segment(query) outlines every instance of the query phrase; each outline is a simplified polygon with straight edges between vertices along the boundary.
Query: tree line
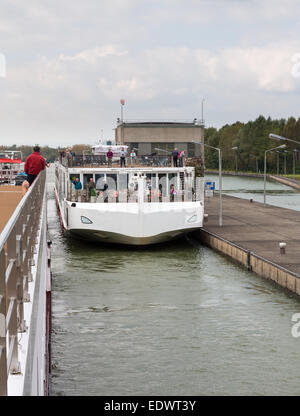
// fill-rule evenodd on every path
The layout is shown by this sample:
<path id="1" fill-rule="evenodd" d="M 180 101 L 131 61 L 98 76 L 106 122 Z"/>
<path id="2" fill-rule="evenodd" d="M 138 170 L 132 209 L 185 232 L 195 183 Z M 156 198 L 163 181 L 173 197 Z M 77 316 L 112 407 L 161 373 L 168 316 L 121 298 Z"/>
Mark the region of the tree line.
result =
<path id="1" fill-rule="evenodd" d="M 278 149 L 267 153 L 267 171 L 272 173 L 289 174 L 293 173 L 293 166 L 296 172 L 300 173 L 300 158 L 299 154 L 300 150 L 300 118 L 276 119 L 266 118 L 261 115 L 255 120 L 244 123 L 238 121 L 232 124 L 227 124 L 218 129 L 212 127 L 204 129 L 205 143 L 216 148 L 221 148 L 222 152 L 222 166 L 224 170 L 251 172 L 264 172 L 264 155 L 266 150 L 285 144 L 287 145 L 285 149 Z M 205 149 L 205 169 L 218 169 L 218 152 L 206 146 Z M 270 132 L 299 142 L 299 144 L 288 142 L 274 140 L 269 138 Z"/>

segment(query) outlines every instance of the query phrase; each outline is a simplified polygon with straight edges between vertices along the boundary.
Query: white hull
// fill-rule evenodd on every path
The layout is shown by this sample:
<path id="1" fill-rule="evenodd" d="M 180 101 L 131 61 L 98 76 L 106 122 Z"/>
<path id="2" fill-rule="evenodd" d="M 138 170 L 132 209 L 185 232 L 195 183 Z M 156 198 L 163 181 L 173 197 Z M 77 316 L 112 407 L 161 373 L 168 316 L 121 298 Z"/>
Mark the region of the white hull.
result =
<path id="1" fill-rule="evenodd" d="M 69 235 L 87 240 L 118 244 L 137 245 L 144 245 L 160 243 L 172 240 L 178 238 L 184 234 L 199 228 L 203 226 L 203 205 L 199 201 L 193 202 L 146 203 L 142 204 L 114 203 L 97 204 L 85 203 L 76 203 L 76 207 L 72 207 L 72 202 L 64 200 L 61 204 L 55 191 L 60 214 L 62 226 Z M 91 222 L 83 224 L 82 219 L 85 221 L 89 220 Z"/>

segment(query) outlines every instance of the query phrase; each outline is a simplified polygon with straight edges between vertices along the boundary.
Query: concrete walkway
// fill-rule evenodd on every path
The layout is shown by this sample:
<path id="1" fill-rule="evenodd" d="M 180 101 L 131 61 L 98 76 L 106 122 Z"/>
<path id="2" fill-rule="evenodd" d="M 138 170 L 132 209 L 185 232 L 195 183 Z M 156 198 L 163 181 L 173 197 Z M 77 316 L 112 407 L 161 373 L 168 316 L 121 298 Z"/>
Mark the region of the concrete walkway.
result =
<path id="1" fill-rule="evenodd" d="M 300 212 L 268 205 L 264 206 L 262 203 L 254 202 L 247 200 L 223 195 L 223 226 L 219 227 L 219 199 L 217 194 L 211 199 L 206 198 L 205 203 L 205 213 L 208 214 L 208 221 L 204 223 L 204 229 L 216 235 L 258 255 L 284 268 L 300 275 Z M 286 254 L 280 254 L 279 242 L 287 242 Z"/>

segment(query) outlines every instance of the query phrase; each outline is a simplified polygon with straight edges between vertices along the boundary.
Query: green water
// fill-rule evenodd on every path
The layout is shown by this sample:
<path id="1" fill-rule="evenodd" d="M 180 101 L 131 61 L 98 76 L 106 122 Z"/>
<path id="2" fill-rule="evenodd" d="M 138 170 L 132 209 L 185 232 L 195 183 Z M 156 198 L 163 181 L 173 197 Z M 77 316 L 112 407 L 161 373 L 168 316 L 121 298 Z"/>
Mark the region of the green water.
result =
<path id="1" fill-rule="evenodd" d="M 52 175 L 51 170 L 48 175 L 48 203 L 49 231 L 52 241 L 52 287 L 53 309 L 52 364 L 51 395 L 60 395 L 281 395 L 300 394 L 298 357 L 300 349 L 300 338 L 294 338 L 291 333 L 293 313 L 300 313 L 300 304 L 298 299 L 258 276 L 249 272 L 191 239 L 185 239 L 172 243 L 140 249 L 112 246 L 94 245 L 67 239 L 62 234 L 56 210 L 53 193 Z M 247 189 L 247 179 L 238 178 L 243 181 L 233 189 Z"/>

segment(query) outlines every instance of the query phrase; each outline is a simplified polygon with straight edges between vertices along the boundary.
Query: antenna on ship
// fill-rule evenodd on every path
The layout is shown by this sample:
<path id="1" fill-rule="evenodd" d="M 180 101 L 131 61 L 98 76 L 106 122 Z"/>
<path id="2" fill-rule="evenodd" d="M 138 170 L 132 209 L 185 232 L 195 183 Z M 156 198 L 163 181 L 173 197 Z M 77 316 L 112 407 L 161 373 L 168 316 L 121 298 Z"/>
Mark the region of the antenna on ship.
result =
<path id="1" fill-rule="evenodd" d="M 121 123 L 123 123 L 123 107 L 125 104 L 125 100 L 124 99 L 120 99 L 121 107 Z"/>

